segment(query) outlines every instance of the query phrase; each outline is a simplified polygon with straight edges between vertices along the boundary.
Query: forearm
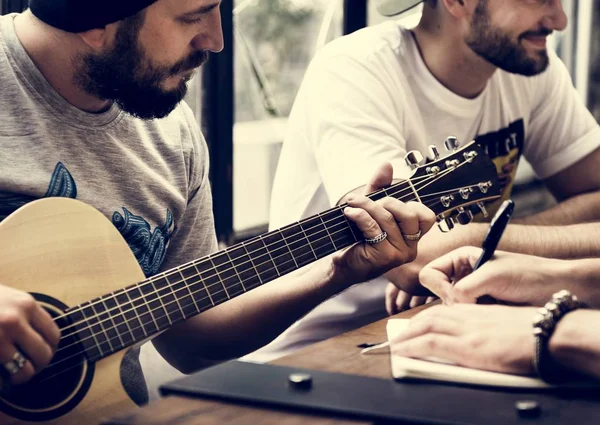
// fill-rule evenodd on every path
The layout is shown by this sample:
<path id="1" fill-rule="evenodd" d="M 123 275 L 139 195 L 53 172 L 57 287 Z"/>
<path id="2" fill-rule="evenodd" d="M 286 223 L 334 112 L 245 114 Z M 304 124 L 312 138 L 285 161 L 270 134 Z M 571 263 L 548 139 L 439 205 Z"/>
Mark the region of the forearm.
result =
<path id="1" fill-rule="evenodd" d="M 596 191 L 572 197 L 559 203 L 551 208 L 529 217 L 514 219 L 513 223 L 519 224 L 536 225 L 565 225 L 589 222 L 600 221 L 600 192 Z"/>
<path id="2" fill-rule="evenodd" d="M 497 248 L 501 250 L 545 257 L 567 259 L 600 256 L 600 223 L 584 223 L 575 225 L 557 226 L 539 226 L 512 224 L 507 227 Z M 460 226 L 445 234 L 441 235 L 437 245 L 446 252 L 458 247 L 467 245 L 480 246 L 489 227 L 487 223 L 473 223 L 466 226 Z"/>
<path id="3" fill-rule="evenodd" d="M 550 279 L 552 279 L 556 287 L 562 289 L 568 289 L 589 307 L 596 309 L 600 308 L 600 259 L 580 259 L 574 260 L 562 261 L 553 263 Z"/>
<path id="4" fill-rule="evenodd" d="M 597 330 L 600 326 L 600 311 L 595 311 L 582 309 L 568 314 L 560 320 L 549 342 L 549 349 L 555 360 L 564 366 L 584 374 L 594 376 L 600 379 L 600 341 Z"/>
<path id="5" fill-rule="evenodd" d="M 222 361 L 239 357 L 266 345 L 293 323 L 319 304 L 347 287 L 350 283 L 342 281 L 335 269 L 330 256 L 313 264 L 240 296 L 197 316 L 161 335 L 154 343 L 161 355 L 175 367 L 185 373 L 189 373 L 202 367 L 209 361 Z"/>

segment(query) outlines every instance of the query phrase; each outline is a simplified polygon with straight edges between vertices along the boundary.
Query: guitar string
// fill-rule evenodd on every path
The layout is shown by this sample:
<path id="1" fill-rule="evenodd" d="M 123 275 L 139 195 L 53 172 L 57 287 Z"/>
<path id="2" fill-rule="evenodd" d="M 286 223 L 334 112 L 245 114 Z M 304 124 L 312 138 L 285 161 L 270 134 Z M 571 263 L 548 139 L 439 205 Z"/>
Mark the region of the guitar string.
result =
<path id="1" fill-rule="evenodd" d="M 99 313 L 94 316 L 87 317 L 83 320 L 74 324 L 68 324 L 70 325 L 61 329 L 65 330 L 87 321 L 88 322 L 92 319 L 96 319 L 103 315 L 110 315 L 110 313 L 117 310 L 121 310 L 128 305 L 132 305 L 134 308 L 126 311 L 122 311 L 117 316 L 125 316 L 125 314 L 134 310 L 138 306 L 133 306 L 133 303 L 143 299 L 148 302 L 153 302 L 173 295 L 174 300 L 164 305 L 165 306 L 178 303 L 178 299 L 175 294 L 180 291 L 186 291 L 190 286 L 186 286 L 175 291 L 171 288 L 179 283 L 186 282 L 185 278 L 179 281 L 170 283 L 168 286 L 158 289 L 155 288 L 155 291 L 144 295 L 143 296 L 127 302 L 122 305 L 117 305 L 114 307 Z M 224 279 L 219 276 L 220 273 L 224 273 L 236 268 L 234 267 L 223 270 L 219 270 L 216 266 L 216 272 L 218 273 L 206 277 L 207 280 L 216 276 L 219 281 L 213 284 L 206 286 L 206 285 L 198 291 L 196 293 L 206 289 L 208 296 L 196 301 L 203 301 L 210 297 L 211 293 L 208 289 L 215 286 L 221 286 L 225 287 L 225 282 L 231 279 L 238 280 L 242 286 L 244 286 L 236 270 L 236 276 L 231 276 Z M 263 265 L 272 263 L 274 267 L 269 267 L 261 271 L 263 273 L 275 270 L 276 274 L 281 275 L 274 260 L 289 255 L 287 252 L 275 257 L 269 256 L 269 259 L 262 263 L 253 265 L 257 272 Z M 317 239 L 311 243 L 315 244 L 323 239 L 327 239 L 341 231 L 346 231 L 350 229 L 344 228 L 333 233 L 329 233 L 328 229 L 320 230 L 310 236 L 317 235 L 325 230 L 326 235 Z M 109 316 L 107 319 L 94 323 L 86 328 L 80 329 L 73 333 L 63 336 L 66 338 L 85 330 L 91 329 L 92 326 L 100 325 L 110 320 L 114 320 Z M 341 224 L 345 224 L 347 222 L 342 216 L 342 221 L 332 226 L 337 226 Z M 150 300 L 146 299 L 150 295 L 154 295 L 158 294 L 157 298 Z M 477 185 L 472 185 L 472 186 L 456 189 L 456 191 L 463 189 L 468 189 Z M 203 278 L 199 275 L 195 275 L 187 278 L 188 280 L 194 277 L 198 277 Z M 294 251 L 307 247 L 304 245 L 299 248 L 294 248 Z M 160 293 L 165 291 L 169 292 L 168 294 L 160 295 Z M 220 289 L 213 294 L 216 294 L 224 291 Z M 122 323 L 117 324 L 114 328 L 121 325 Z M 185 298 L 191 295 L 186 293 Z M 316 247 L 316 249 L 320 249 L 324 247 Z M 285 263 L 292 261 L 288 259 Z M 334 248 L 337 250 L 334 242 Z M 290 254 L 293 253 L 290 248 Z M 193 284 L 197 284 L 201 282 L 196 282 Z M 442 193 L 450 192 L 449 190 Z M 435 196 L 433 195 L 424 195 L 427 196 Z M 443 192 L 439 192 L 436 196 Z M 257 275 L 261 281 L 260 276 Z M 228 291 L 224 288 L 226 293 Z M 305 255 L 308 253 L 300 254 Z M 258 251 L 263 250 L 261 249 L 257 250 Z M 288 270 L 284 274 L 289 272 Z M 106 329 L 111 330 L 112 328 Z M 338 220 L 336 219 L 330 221 Z"/>
<path id="2" fill-rule="evenodd" d="M 99 335 L 103 334 L 106 338 L 108 330 L 113 330 L 117 333 L 117 337 L 107 338 L 104 343 L 108 343 L 110 347 L 111 345 L 109 341 L 120 339 L 120 333 L 119 335 L 116 325 L 115 327 L 104 330 L 95 334 L 95 335 Z M 142 315 L 149 314 L 161 310 L 165 311 L 165 314 L 154 319 L 161 319 L 168 316 L 167 311 L 162 306 L 152 310 L 142 313 Z M 58 362 L 52 364 L 48 369 L 59 364 L 60 363 L 78 355 L 83 354 L 83 352 L 78 352 Z M 138 318 L 135 319 L 138 320 L 140 324 L 140 326 L 135 327 L 130 330 L 132 337 L 134 337 L 133 330 L 141 329 L 145 332 L 142 321 Z M 188 307 L 193 305 L 196 303 L 192 302 L 192 303 L 185 304 L 182 308 Z M 63 350 L 79 343 L 75 343 L 66 347 L 62 347 Z M 234 294 L 234 298 L 235 297 L 245 292 L 243 291 Z M 84 338 L 81 342 L 94 336 L 94 335 Z M 208 306 L 205 310 L 200 311 L 199 313 L 205 311 L 213 306 Z M 126 343 L 123 347 L 119 347 L 119 350 L 126 347 L 127 345 Z M 182 312 L 182 316 L 180 320 L 185 318 Z M 200 291 L 193 292 L 195 293 L 199 292 L 204 289 L 202 287 Z M 171 301 L 168 305 L 173 303 L 176 301 Z M 201 301 L 208 298 L 206 297 L 199 301 Z M 217 292 L 224 292 L 221 290 Z M 100 353 L 101 349 L 98 350 Z M 122 323 L 118 325 L 119 327 Z M 96 324 L 92 325 L 95 326 Z"/>
<path id="3" fill-rule="evenodd" d="M 226 272 L 234 268 L 246 265 L 251 263 L 251 257 L 255 254 L 278 245 L 283 245 L 279 249 L 288 246 L 300 243 L 311 242 L 310 237 L 323 231 L 327 231 L 326 226 L 341 218 L 342 222 L 346 222 L 344 214 L 340 214 L 331 219 L 323 220 L 322 216 L 336 212 L 340 213 L 347 205 L 342 205 L 329 211 L 313 217 L 312 219 L 316 219 L 321 218 L 321 222 L 316 222 L 308 228 L 303 227 L 294 233 L 286 236 L 283 232 L 287 230 L 287 227 L 293 228 L 296 224 L 291 224 L 281 229 L 272 232 L 273 236 L 279 234 L 282 239 L 280 239 L 272 243 L 267 244 L 262 236 L 242 243 L 238 247 L 234 246 L 230 248 L 237 250 L 244 249 L 244 254 L 239 257 L 233 258 L 229 257 L 229 262 L 233 263 L 241 258 L 248 257 L 243 263 L 235 264 L 233 268 L 218 271 Z M 113 294 L 113 299 L 118 295 L 122 295 L 137 289 L 141 291 L 146 287 L 153 284 L 162 279 L 167 279 L 176 275 L 196 268 L 197 272 L 187 278 L 192 278 L 200 275 L 197 267 L 210 262 L 216 257 L 224 254 L 230 255 L 227 249 L 210 255 L 203 259 L 196 260 L 178 267 L 154 276 L 139 284 L 132 285 L 131 287 L 120 290 L 118 294 Z M 67 311 L 63 314 L 54 318 L 57 321 L 67 318 L 68 316 L 111 299 L 107 297 L 89 303 Z M 261 242 L 264 244 L 257 249 L 248 250 L 248 246 Z M 208 269 L 201 272 L 205 273 L 214 272 L 219 267 L 214 265 Z M 397 195 L 405 190 L 391 193 Z M 144 298 L 140 297 L 131 300 L 134 301 Z M 227 265 L 226 262 L 221 265 Z M 208 278 L 215 276 L 211 275 Z"/>
<path id="4" fill-rule="evenodd" d="M 291 245 L 304 242 L 301 240 L 305 238 L 307 242 L 311 243 L 310 238 L 324 231 L 328 232 L 328 228 L 323 228 L 323 225 L 332 225 L 331 223 L 338 221 L 340 222 L 333 224 L 334 226 L 349 223 L 343 214 L 342 215 L 326 221 L 322 220 L 322 222 L 305 230 L 308 237 L 301 236 L 300 239 L 291 241 L 288 245 L 287 238 L 285 238 L 269 245 L 263 242 L 264 246 L 256 250 L 250 252 L 246 250 L 246 254 L 236 258 L 237 259 L 247 256 L 249 257 L 256 253 L 272 247 L 283 242 L 282 246 L 276 249 L 284 249 L 283 245 L 285 245 L 288 249 L 289 253 L 292 254 Z M 219 270 L 218 266 L 214 266 L 203 272 L 211 272 L 215 271 L 216 273 L 204 277 L 209 279 L 219 275 L 219 273 L 225 273 L 247 264 L 251 263 L 254 268 L 258 268 L 264 264 L 270 262 L 271 259 L 257 265 L 250 258 L 249 260 L 229 268 L 223 270 Z M 158 275 L 149 280 L 146 284 L 135 285 L 127 290 L 130 292 L 143 286 L 154 284 L 158 280 L 172 276 L 178 273 L 183 277 L 181 272 L 195 267 L 195 265 L 186 269 L 184 268 L 168 275 L 162 276 Z M 54 319 L 56 321 L 63 319 L 86 308 L 92 307 L 106 301 L 117 299 L 115 294 L 112 298 L 108 298 L 83 306 L 78 309 L 70 310 L 65 314 Z M 97 314 L 96 312 L 94 316 L 85 317 L 83 320 L 75 323 L 71 323 L 61 330 L 68 329 L 91 319 L 96 318 L 102 314 L 106 314 L 119 309 L 119 305 L 114 307 Z M 180 281 L 169 283 L 168 287 L 161 288 L 145 294 L 143 294 L 141 290 L 142 296 L 134 299 L 130 299 L 126 304 L 127 304 L 146 299 L 148 296 L 164 290 L 182 282 L 182 279 Z M 183 279 L 183 281 L 198 277 L 202 280 L 203 278 L 202 273 L 200 272 Z M 314 245 L 314 243 L 327 238 L 327 234 L 312 242 Z M 273 258 L 273 260 L 278 259 L 284 256 L 288 255 L 287 250 L 286 253 Z M 395 193 L 391 191 L 390 196 L 396 196 L 403 191 Z M 298 232 L 288 238 L 292 238 L 302 234 Z M 306 247 L 305 243 L 299 248 L 294 248 L 294 250 L 302 249 Z M 219 285 L 219 282 L 208 286 L 207 289 L 215 285 Z M 424 195 L 423 198 L 430 196 L 437 196 L 438 194 L 432 195 Z M 461 189 L 449 190 L 445 192 L 450 192 L 460 190 Z M 341 206 L 338 208 L 342 209 L 346 206 Z M 233 258 L 229 262 L 234 263 Z M 219 255 L 223 253 L 221 252 L 215 255 Z M 266 252 L 262 255 L 265 255 L 269 252 Z M 317 231 L 313 232 L 316 227 Z M 124 294 L 122 292 L 117 295 Z M 411 194 L 414 191 L 410 190 Z M 184 265 L 179 267 L 186 267 Z M 206 261 L 210 260 L 209 257 Z M 182 288 L 177 291 L 183 290 Z M 227 265 L 225 262 L 223 265 Z"/>
<path id="5" fill-rule="evenodd" d="M 156 281 L 177 274 L 195 267 L 198 260 L 194 260 L 194 261 L 180 266 L 174 271 L 172 269 L 161 274 L 153 276 L 153 277 L 146 280 L 148 281 L 139 285 L 135 285 L 118 294 L 119 295 L 136 289 L 140 289 L 144 287 L 152 284 Z M 99 300 L 94 302 L 69 311 L 62 315 L 55 317 L 54 320 L 57 321 L 67 317 L 69 315 L 80 311 L 86 308 L 99 304 L 105 300 Z M 306 219 L 309 220 L 319 218 L 326 214 L 333 213 L 337 208 L 338 212 L 348 205 L 344 204 L 325 212 L 318 214 L 311 218 Z M 287 244 L 285 240 L 286 239 L 282 232 L 283 230 L 300 224 L 300 221 L 289 225 L 281 229 L 275 230 L 272 233 L 281 233 L 283 237 L 283 242 Z M 408 187 L 395 192 L 390 192 L 388 196 L 396 196 L 404 192 L 413 192 L 412 188 Z M 262 241 L 260 236 L 254 239 L 244 242 L 240 244 L 240 248 L 255 242 Z M 264 244 L 266 245 L 254 251 L 248 252 L 241 257 L 252 255 L 271 246 Z M 323 227 L 321 226 L 339 218 L 338 216 L 328 221 L 321 221 L 323 222 L 305 230 L 310 230 L 316 227 Z M 372 193 L 368 196 L 373 197 L 390 190 L 384 188 Z M 226 251 L 220 251 L 207 257 L 202 261 L 208 261 L 214 257 L 222 254 Z M 432 179 L 443 173 L 441 172 L 437 175 L 432 176 L 428 175 L 414 180 L 423 180 Z M 398 187 L 406 183 L 406 181 L 390 186 L 393 187 Z M 455 170 L 454 169 L 449 169 L 442 171 L 446 174 L 450 174 L 448 173 Z M 299 232 L 289 236 L 294 237 L 301 234 L 302 231 Z M 276 245 L 282 241 L 278 241 L 270 245 Z M 244 263 L 240 264 L 241 265 L 247 264 L 248 260 Z M 134 301 L 142 298 L 144 297 L 138 297 Z M 305 236 L 304 239 L 309 240 Z M 195 275 L 190 276 L 195 278 Z M 426 194 L 422 197 L 428 196 Z M 299 241 L 295 241 L 291 243 L 298 242 Z M 212 271 L 211 269 L 205 271 Z"/>

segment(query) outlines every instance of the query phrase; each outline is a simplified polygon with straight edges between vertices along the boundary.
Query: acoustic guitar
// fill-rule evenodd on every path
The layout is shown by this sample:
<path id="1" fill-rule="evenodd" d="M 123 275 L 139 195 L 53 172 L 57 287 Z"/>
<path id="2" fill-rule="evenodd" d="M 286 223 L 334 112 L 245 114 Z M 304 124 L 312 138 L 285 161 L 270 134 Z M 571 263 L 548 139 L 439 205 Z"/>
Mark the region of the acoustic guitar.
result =
<path id="1" fill-rule="evenodd" d="M 49 198 L 29 203 L 6 218 L 0 225 L 0 282 L 30 293 L 50 312 L 61 331 L 61 342 L 51 364 L 27 384 L 13 387 L 0 397 L 0 425 L 34 423 L 77 425 L 98 423 L 103 416 L 112 415 L 134 406 L 122 387 L 119 370 L 125 349 L 189 318 L 341 249 L 363 240 L 363 236 L 356 226 L 344 217 L 343 205 L 146 279 L 128 246 L 114 226 L 97 210 L 79 201 L 63 198 Z M 369 195 L 373 200 L 389 196 L 405 201 L 419 201 L 437 213 L 438 222 L 449 228 L 456 221 L 466 224 L 472 217 L 470 204 L 477 204 L 485 211 L 483 202 L 500 198 L 500 188 L 495 167 L 480 145 L 473 142 L 459 150 L 455 145 L 444 159 L 435 150 L 433 160 L 422 166 L 419 152 L 410 152 L 406 158 L 413 171 L 409 179 Z"/>

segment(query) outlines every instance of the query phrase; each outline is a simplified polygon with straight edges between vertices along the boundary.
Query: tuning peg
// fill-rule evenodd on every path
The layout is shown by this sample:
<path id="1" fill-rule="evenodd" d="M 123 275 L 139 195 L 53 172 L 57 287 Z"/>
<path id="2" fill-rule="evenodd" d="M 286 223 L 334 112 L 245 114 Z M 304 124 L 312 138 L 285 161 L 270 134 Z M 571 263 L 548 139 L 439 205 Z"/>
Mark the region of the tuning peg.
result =
<path id="1" fill-rule="evenodd" d="M 484 219 L 489 217 L 489 213 L 488 213 L 486 208 L 483 202 L 481 202 L 481 201 L 477 203 L 477 205 L 483 214 Z"/>
<path id="2" fill-rule="evenodd" d="M 437 223 L 439 228 L 442 233 L 446 233 L 450 231 L 450 230 L 454 228 L 454 222 L 452 218 L 448 217 L 449 218 L 445 218 Z"/>
<path id="3" fill-rule="evenodd" d="M 416 169 L 419 165 L 423 160 L 423 156 L 419 151 L 415 150 L 410 150 L 405 156 L 405 160 L 408 166 L 412 169 Z"/>
<path id="4" fill-rule="evenodd" d="M 440 158 L 440 154 L 438 148 L 434 145 L 430 145 L 428 149 L 428 155 L 430 159 L 435 161 L 436 160 Z"/>
<path id="5" fill-rule="evenodd" d="M 465 225 L 470 223 L 473 219 L 473 215 L 471 211 L 470 210 L 466 210 L 462 207 L 461 206 L 458 210 L 459 212 L 457 216 L 456 217 L 457 222 L 462 225 Z"/>
<path id="6" fill-rule="evenodd" d="M 460 143 L 456 137 L 454 136 L 451 136 L 447 137 L 444 143 L 446 150 L 451 151 L 456 151 L 460 145 Z"/>

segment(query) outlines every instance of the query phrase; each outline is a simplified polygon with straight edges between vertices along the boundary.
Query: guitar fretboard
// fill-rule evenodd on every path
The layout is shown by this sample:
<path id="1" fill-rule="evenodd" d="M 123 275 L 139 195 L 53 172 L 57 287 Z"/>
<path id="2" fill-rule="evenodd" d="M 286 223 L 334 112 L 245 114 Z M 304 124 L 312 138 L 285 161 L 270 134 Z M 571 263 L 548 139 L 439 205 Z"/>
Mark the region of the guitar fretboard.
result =
<path id="1" fill-rule="evenodd" d="M 152 336 L 200 313 L 362 240 L 363 236 L 356 226 L 345 217 L 342 204 L 315 216 L 235 245 L 225 250 L 167 271 L 139 283 L 72 308 L 67 313 L 69 326 L 63 332 L 77 333 L 79 344 L 71 343 L 73 352 L 77 351 L 76 344 L 82 346 L 88 359 L 96 361 Z M 392 196 L 405 201 L 416 200 L 416 195 L 408 182 L 402 182 L 370 195 L 374 200 L 387 196 Z"/>

